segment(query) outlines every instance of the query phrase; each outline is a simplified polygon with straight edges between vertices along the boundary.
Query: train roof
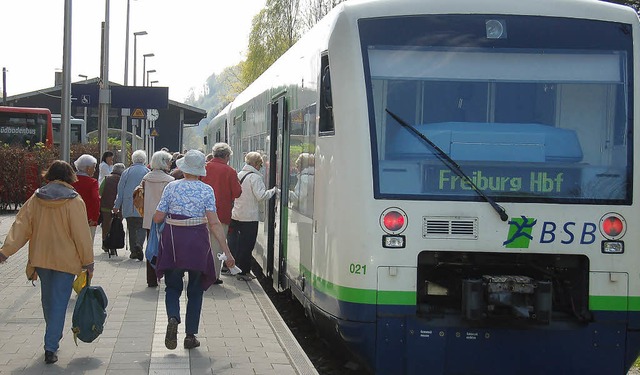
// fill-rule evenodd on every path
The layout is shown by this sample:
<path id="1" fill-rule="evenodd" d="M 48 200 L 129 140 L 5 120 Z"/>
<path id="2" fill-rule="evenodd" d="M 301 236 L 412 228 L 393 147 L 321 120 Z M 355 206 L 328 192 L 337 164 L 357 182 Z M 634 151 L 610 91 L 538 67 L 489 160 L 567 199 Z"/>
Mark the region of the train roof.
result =
<path id="1" fill-rule="evenodd" d="M 329 34 L 339 18 L 344 17 L 355 26 L 358 19 L 369 18 L 437 14 L 483 14 L 538 15 L 543 16 L 605 20 L 633 24 L 638 22 L 638 14 L 630 7 L 599 0 L 479 0 L 351 0 L 340 3 L 333 9 L 282 56 L 297 53 L 303 44 L 312 41 L 315 48 L 323 48 L 317 44 L 319 40 L 325 42 L 317 35 Z M 234 107 L 241 106 L 260 93 L 267 86 L 270 79 L 278 75 L 278 60 L 246 89 L 236 97 L 229 107 L 221 111 L 219 115 L 224 113 Z"/>

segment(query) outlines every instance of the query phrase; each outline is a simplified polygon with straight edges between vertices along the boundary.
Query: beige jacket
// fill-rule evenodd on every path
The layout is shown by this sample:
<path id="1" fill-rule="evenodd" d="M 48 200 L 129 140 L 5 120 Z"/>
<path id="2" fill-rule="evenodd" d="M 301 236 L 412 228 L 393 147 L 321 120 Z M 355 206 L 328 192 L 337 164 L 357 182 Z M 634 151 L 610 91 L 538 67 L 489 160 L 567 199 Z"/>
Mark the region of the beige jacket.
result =
<path id="1" fill-rule="evenodd" d="M 81 273 L 83 267 L 91 267 L 94 261 L 92 238 L 86 217 L 86 208 L 84 202 L 72 186 L 60 181 L 53 181 L 35 192 L 20 209 L 0 251 L 2 255 L 8 257 L 14 254 L 29 241 L 29 254 L 26 271 L 28 279 L 33 280 L 38 276 L 34 273 L 36 267 L 49 269 L 77 275 Z"/>

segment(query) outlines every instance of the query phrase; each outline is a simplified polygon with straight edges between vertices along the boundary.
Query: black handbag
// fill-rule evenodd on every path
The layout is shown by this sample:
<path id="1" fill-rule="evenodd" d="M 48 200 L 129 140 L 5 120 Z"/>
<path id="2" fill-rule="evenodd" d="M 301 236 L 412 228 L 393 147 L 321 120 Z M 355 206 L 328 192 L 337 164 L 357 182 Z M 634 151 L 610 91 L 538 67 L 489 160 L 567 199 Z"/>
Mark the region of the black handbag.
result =
<path id="1" fill-rule="evenodd" d="M 108 249 L 120 249 L 125 247 L 125 234 L 121 216 L 113 216 L 111 223 L 110 231 L 109 232 L 103 241 L 103 246 Z"/>

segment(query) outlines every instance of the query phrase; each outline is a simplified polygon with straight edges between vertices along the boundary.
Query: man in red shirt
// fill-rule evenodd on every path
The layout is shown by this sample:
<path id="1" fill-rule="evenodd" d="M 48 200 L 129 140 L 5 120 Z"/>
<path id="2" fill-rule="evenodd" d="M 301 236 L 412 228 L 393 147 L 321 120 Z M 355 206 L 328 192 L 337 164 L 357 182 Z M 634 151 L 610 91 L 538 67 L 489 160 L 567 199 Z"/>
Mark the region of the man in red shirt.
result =
<path id="1" fill-rule="evenodd" d="M 230 158 L 233 153 L 230 147 L 227 143 L 217 143 L 213 146 L 212 153 L 214 158 L 205 165 L 206 176 L 201 177 L 201 181 L 209 185 L 213 188 L 215 197 L 217 214 L 222 224 L 225 234 L 228 233 L 228 229 L 231 221 L 231 213 L 234 200 L 240 196 L 242 191 L 236 172 L 233 168 L 228 165 Z M 210 241 L 214 255 L 214 257 L 218 279 L 215 283 L 220 285 L 222 282 L 219 277 L 220 273 L 219 264 L 217 260 L 216 254 L 222 252 L 215 238 L 210 233 Z"/>

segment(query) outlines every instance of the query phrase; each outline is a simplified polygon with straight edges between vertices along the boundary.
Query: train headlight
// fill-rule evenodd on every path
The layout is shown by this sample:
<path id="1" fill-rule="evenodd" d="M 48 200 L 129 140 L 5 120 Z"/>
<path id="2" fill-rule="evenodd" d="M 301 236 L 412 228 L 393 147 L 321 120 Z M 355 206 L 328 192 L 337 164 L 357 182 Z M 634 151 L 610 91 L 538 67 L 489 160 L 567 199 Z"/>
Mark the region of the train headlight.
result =
<path id="1" fill-rule="evenodd" d="M 381 238 L 383 239 L 383 243 L 382 244 L 384 248 L 405 248 L 405 236 L 401 235 L 385 235 Z"/>
<path id="2" fill-rule="evenodd" d="M 380 224 L 382 228 L 386 233 L 395 235 L 402 233 L 406 228 L 408 223 L 407 216 L 405 212 L 399 208 L 395 207 L 392 207 L 387 209 L 381 214 L 380 219 Z"/>
<path id="3" fill-rule="evenodd" d="M 600 223 L 600 232 L 606 239 L 611 240 L 617 240 L 623 237 L 626 232 L 626 222 L 624 218 L 620 215 L 616 213 L 607 213 L 601 218 Z"/>
<path id="4" fill-rule="evenodd" d="M 609 254 L 623 254 L 624 252 L 624 242 L 620 241 L 602 241 L 602 245 L 601 249 L 602 253 Z"/>

